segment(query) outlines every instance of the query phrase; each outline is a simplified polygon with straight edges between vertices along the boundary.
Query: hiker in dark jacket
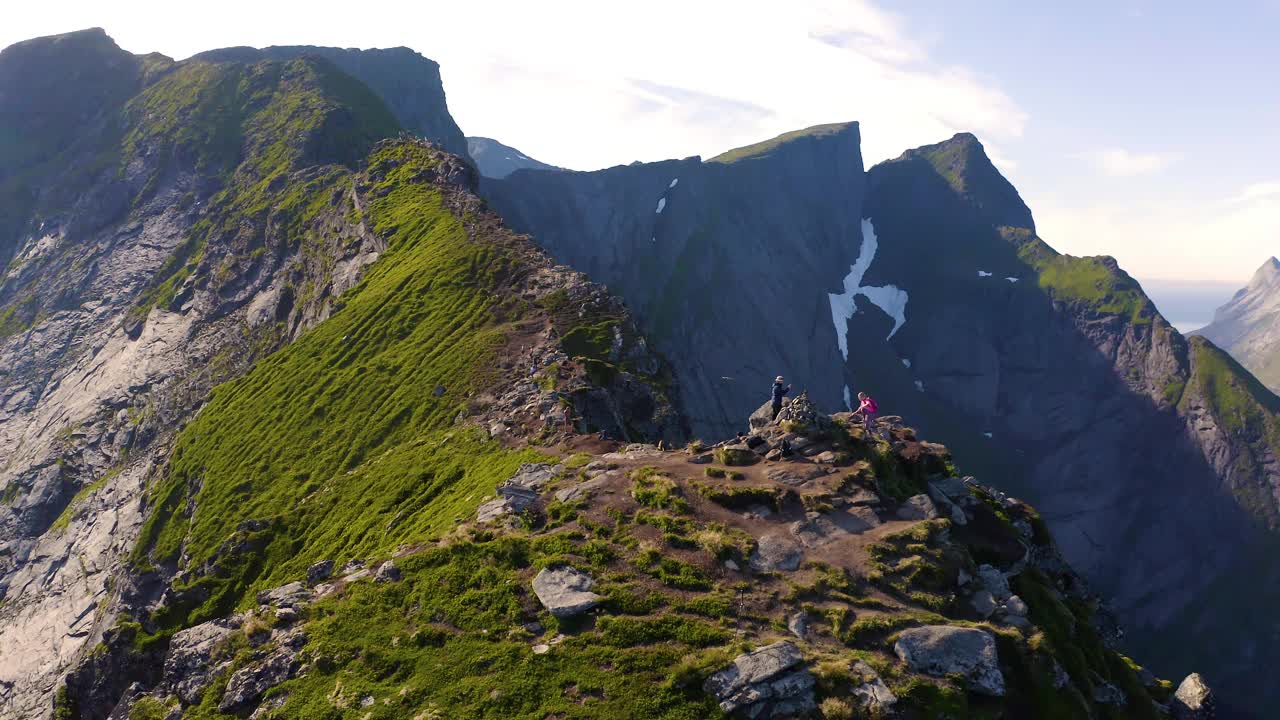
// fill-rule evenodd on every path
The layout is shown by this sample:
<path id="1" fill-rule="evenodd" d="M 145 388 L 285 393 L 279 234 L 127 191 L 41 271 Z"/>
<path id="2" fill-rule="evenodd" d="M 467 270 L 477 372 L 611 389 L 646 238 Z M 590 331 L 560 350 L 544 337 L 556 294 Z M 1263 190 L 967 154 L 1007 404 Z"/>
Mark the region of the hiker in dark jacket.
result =
<path id="1" fill-rule="evenodd" d="M 771 390 L 772 394 L 772 418 L 776 419 L 782 408 L 784 396 L 792 390 L 790 385 L 784 385 L 784 380 L 783 376 L 777 376 Z"/>

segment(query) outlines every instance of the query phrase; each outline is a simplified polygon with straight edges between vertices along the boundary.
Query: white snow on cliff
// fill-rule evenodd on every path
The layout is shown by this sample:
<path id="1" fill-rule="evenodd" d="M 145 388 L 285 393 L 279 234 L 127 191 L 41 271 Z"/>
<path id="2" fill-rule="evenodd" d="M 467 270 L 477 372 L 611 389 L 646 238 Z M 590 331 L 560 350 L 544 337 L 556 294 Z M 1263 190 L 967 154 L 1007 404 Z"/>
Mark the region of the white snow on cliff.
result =
<path id="1" fill-rule="evenodd" d="M 869 287 L 861 286 L 862 279 L 872 263 L 878 247 L 878 242 L 872 222 L 865 218 L 862 222 L 863 238 L 859 254 L 843 282 L 844 293 L 829 295 L 833 322 L 837 334 L 838 344 L 843 357 L 848 360 L 847 328 L 849 320 L 856 311 L 856 296 L 861 295 L 894 319 L 894 326 L 886 337 L 886 341 L 893 336 L 905 322 L 905 310 L 909 294 L 895 286 Z"/>
<path id="2" fill-rule="evenodd" d="M 658 214 L 662 213 L 666 203 L 666 198 L 660 198 L 658 202 L 657 207 L 655 212 Z"/>

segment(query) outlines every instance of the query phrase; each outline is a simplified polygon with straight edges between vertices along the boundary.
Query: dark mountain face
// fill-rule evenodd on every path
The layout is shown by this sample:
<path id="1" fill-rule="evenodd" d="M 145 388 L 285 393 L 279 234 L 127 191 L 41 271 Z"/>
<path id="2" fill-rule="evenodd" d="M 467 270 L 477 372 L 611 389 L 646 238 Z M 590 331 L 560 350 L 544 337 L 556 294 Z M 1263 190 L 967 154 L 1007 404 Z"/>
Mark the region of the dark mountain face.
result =
<path id="1" fill-rule="evenodd" d="M 191 59 L 218 62 L 230 61 L 248 63 L 264 60 L 286 60 L 309 56 L 324 58 L 367 86 L 390 108 L 400 125 L 410 132 L 433 141 L 452 154 L 467 157 L 467 141 L 448 111 L 438 64 L 408 48 L 376 49 L 365 50 L 310 46 L 274 46 L 261 49 L 242 47 L 213 50 L 196 55 Z"/>
<path id="2" fill-rule="evenodd" d="M 710 439 L 732 435 L 765 399 L 776 374 L 794 376 L 796 392 L 803 388 L 823 407 L 842 407 L 844 377 L 826 292 L 839 292 L 841 273 L 856 259 L 860 235 L 863 176 L 857 124 L 817 127 L 775 144 L 705 163 L 696 158 L 614 168 L 590 173 L 525 171 L 481 184 L 496 209 L 516 228 L 532 235 L 560 261 L 586 272 L 623 296 L 642 320 L 645 335 L 674 365 L 695 433 Z"/>
<path id="3" fill-rule="evenodd" d="M 467 137 L 468 152 L 484 177 L 500 179 L 519 169 L 531 169 L 554 170 L 561 169 L 529 157 L 516 149 L 489 138 L 479 137 Z"/>
<path id="4" fill-rule="evenodd" d="M 1280 392 L 1280 261 L 1272 256 L 1257 270 L 1246 287 L 1242 288 L 1225 304 L 1215 311 L 1212 323 L 1194 333 L 1207 339 L 1228 352 L 1253 373 L 1274 392 Z"/>
<path id="5" fill-rule="evenodd" d="M 828 405 L 862 389 L 876 396 L 884 413 L 903 414 L 955 450 L 959 464 L 1035 501 L 1058 536 L 1069 559 L 1105 591 L 1126 623 L 1145 637 L 1182 631 L 1178 619 L 1193 611 L 1202 621 L 1196 638 L 1219 647 L 1243 647 L 1248 630 L 1231 618 L 1203 619 L 1218 602 L 1206 588 L 1242 571 L 1240 548 L 1261 548 L 1276 520 L 1275 409 L 1241 368 L 1222 363 L 1211 345 L 1186 342 L 1158 313 L 1137 284 L 1110 259 L 1059 255 L 1036 236 L 1030 211 L 970 134 L 914 150 L 860 174 L 855 125 L 797 132 L 702 163 L 695 159 L 622 167 L 591 173 L 523 172 L 484 185 L 490 200 L 517 228 L 530 233 L 559 260 L 583 269 L 627 298 L 656 347 L 673 361 L 698 432 L 713 436 L 737 429 L 750 391 L 780 372 Z M 1199 665 L 1194 649 L 1165 653 L 1171 671 Z"/>

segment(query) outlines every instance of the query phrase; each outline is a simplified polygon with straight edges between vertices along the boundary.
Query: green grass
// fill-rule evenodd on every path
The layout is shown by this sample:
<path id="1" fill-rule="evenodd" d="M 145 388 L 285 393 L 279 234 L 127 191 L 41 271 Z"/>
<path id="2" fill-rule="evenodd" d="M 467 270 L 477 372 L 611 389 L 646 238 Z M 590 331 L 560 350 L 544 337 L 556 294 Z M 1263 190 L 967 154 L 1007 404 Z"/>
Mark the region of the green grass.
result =
<path id="1" fill-rule="evenodd" d="M 802 138 L 813 137 L 822 137 L 841 134 L 850 127 L 851 123 L 835 123 L 815 126 L 782 134 L 772 139 L 728 151 L 712 158 L 708 162 L 729 164 L 748 160 L 764 158 L 770 155 L 781 146 Z"/>
<path id="2" fill-rule="evenodd" d="M 533 654 L 534 639 L 518 627 L 537 618 L 528 577 L 545 559 L 528 539 L 508 536 L 482 542 L 461 542 L 399 559 L 403 580 L 388 585 L 362 581 L 310 608 L 304 659 L 312 663 L 309 673 L 281 685 L 274 693 L 287 696 L 281 717 L 398 719 L 460 717 L 481 719 L 606 718 L 644 717 L 689 720 L 724 717 L 700 689 L 701 678 L 726 662 L 718 647 L 730 641 L 729 633 L 704 621 L 675 615 L 601 618 L 594 629 L 570 635 L 544 655 Z M 199 707 L 183 716 L 197 720 L 232 717 L 215 712 L 223 681 L 212 686 Z M 360 698 L 373 696 L 375 703 L 362 708 Z"/>
<path id="3" fill-rule="evenodd" d="M 687 513 L 690 509 L 688 502 L 683 496 L 681 489 L 674 480 L 654 468 L 644 467 L 632 472 L 632 497 L 641 505 L 649 508 L 670 510 L 679 513 Z"/>
<path id="4" fill-rule="evenodd" d="M 389 553 L 402 543 L 427 538 L 451 529 L 522 463 L 538 458 L 533 452 L 509 452 L 473 431 L 451 426 L 468 393 L 493 381 L 494 353 L 502 345 L 507 327 L 493 319 L 494 289 L 516 262 L 504 245 L 468 237 L 461 222 L 446 210 L 435 187 L 416 179 L 433 167 L 434 152 L 413 142 L 380 145 L 369 162 L 377 182 L 371 190 L 365 217 L 390 245 L 380 261 L 368 269 L 361 283 L 344 297 L 345 308 L 283 350 L 262 361 L 244 378 L 216 389 L 208 405 L 178 438 L 167 474 L 151 492 L 154 506 L 133 557 L 135 564 L 173 562 L 184 548 L 194 567 L 215 558 L 216 549 L 247 519 L 262 521 L 266 527 L 239 531 L 240 539 L 258 549 L 254 556 L 226 558 L 213 578 L 203 578 L 209 600 L 164 619 L 172 628 L 245 606 L 254 591 L 298 578 L 314 560 L 364 558 Z M 193 491 L 198 510 L 192 517 L 184 510 Z M 440 398 L 432 393 L 438 384 L 450 389 Z"/>
<path id="5" fill-rule="evenodd" d="M 1113 259 L 1101 257 L 1077 257 L 1044 251 L 1043 243 L 1028 243 L 1021 248 L 1020 255 L 1039 273 L 1039 286 L 1054 299 L 1084 306 L 1097 312 L 1125 317 L 1132 325 L 1146 325 L 1151 323 L 1156 314 L 1156 309 L 1137 282 L 1117 267 Z"/>

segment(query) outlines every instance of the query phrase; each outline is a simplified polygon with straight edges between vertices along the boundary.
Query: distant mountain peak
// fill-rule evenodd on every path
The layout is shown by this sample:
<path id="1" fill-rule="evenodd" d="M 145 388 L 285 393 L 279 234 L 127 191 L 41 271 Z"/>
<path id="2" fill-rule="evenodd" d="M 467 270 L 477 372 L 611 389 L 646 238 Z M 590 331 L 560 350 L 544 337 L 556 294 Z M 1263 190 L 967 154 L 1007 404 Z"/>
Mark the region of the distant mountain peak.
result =
<path id="1" fill-rule="evenodd" d="M 1271 285 L 1275 283 L 1280 277 L 1280 260 L 1273 256 L 1267 260 L 1256 270 L 1249 283 L 1248 289 L 1251 290 Z"/>
<path id="2" fill-rule="evenodd" d="M 518 170 L 525 169 L 548 170 L 557 170 L 561 168 L 537 160 L 512 147 L 491 138 L 474 136 L 466 138 L 468 151 L 480 172 L 485 177 L 498 179 L 503 178 Z"/>
<path id="3" fill-rule="evenodd" d="M 908 150 L 890 163 L 921 161 L 929 163 L 941 178 L 949 184 L 953 190 L 998 225 L 1029 228 L 1033 233 L 1035 228 L 1031 212 L 1014 187 L 1000 172 L 990 158 L 980 140 L 973 133 L 961 132 L 942 142 Z"/>

